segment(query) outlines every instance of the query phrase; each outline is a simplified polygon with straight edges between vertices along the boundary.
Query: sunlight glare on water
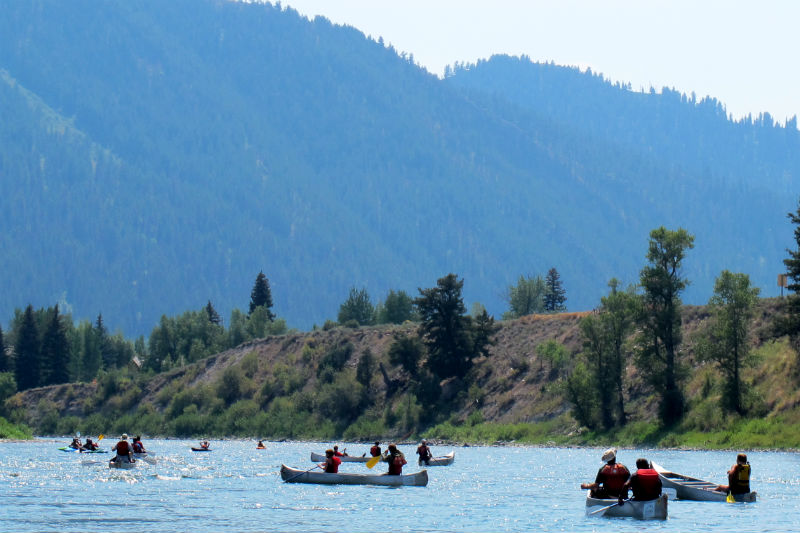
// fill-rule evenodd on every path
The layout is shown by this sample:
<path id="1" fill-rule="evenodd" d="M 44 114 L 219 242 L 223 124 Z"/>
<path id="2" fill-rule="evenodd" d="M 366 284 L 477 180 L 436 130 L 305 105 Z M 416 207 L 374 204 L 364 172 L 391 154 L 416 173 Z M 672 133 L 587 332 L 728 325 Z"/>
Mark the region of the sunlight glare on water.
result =
<path id="1" fill-rule="evenodd" d="M 336 486 L 282 483 L 279 473 L 281 464 L 305 469 L 312 468 L 310 452 L 322 452 L 333 443 L 267 443 L 267 450 L 255 450 L 255 441 L 213 441 L 213 452 L 197 453 L 190 451 L 194 441 L 144 439 L 147 448 L 156 453 L 156 464 L 139 463 L 134 470 L 111 470 L 106 463 L 111 454 L 78 454 L 59 451 L 70 439 L 0 442 L 0 531 L 106 532 L 110 530 L 146 532 L 223 531 L 363 532 L 374 531 L 452 532 L 593 531 L 724 531 L 751 532 L 800 530 L 800 502 L 796 496 L 800 478 L 800 468 L 796 453 L 748 452 L 753 471 L 752 486 L 760 495 L 756 504 L 737 504 L 670 501 L 668 520 L 650 522 L 585 516 L 585 492 L 578 489 L 581 482 L 592 481 L 600 465 L 601 450 L 590 448 L 487 447 L 432 447 L 436 456 L 455 450 L 457 459 L 451 467 L 429 467 L 428 487 Z M 722 484 L 736 452 L 717 452 L 620 449 L 617 458 L 631 468 L 638 456 L 651 459 L 674 471 Z M 409 460 L 405 473 L 417 471 L 413 444 L 399 446 Z M 340 472 L 369 472 L 363 463 L 343 463 Z M 367 452 L 368 444 L 341 443 L 352 455 Z M 379 464 L 371 472 L 384 472 L 386 467 Z"/>

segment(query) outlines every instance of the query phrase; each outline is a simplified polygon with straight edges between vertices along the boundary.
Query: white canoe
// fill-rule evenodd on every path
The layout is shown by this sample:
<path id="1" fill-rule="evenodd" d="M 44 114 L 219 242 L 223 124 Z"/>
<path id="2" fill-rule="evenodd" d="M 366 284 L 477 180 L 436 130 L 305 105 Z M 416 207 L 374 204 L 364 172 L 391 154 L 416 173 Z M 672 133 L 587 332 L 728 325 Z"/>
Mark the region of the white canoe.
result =
<path id="1" fill-rule="evenodd" d="M 298 483 L 364 485 L 397 486 L 426 486 L 428 482 L 427 470 L 405 475 L 371 474 L 343 473 L 326 473 L 319 471 L 311 471 L 295 469 L 282 464 L 281 469 L 281 478 L 286 482 Z"/>
<path id="2" fill-rule="evenodd" d="M 124 469 L 131 469 L 135 468 L 138 464 L 138 462 L 131 462 L 125 459 L 116 460 L 112 459 L 109 463 L 109 468 Z"/>
<path id="3" fill-rule="evenodd" d="M 343 462 L 348 462 L 365 463 L 369 461 L 372 457 L 362 456 L 340 456 L 339 459 Z M 324 462 L 326 459 L 325 455 L 312 452 L 311 455 L 311 462 Z"/>
<path id="4" fill-rule="evenodd" d="M 657 471 L 662 482 L 662 487 L 675 489 L 677 498 L 683 500 L 706 501 L 716 501 L 723 502 L 727 501 L 727 493 L 715 489 L 719 486 L 715 483 L 668 471 L 656 463 L 652 463 L 652 467 Z M 758 494 L 754 491 L 749 493 L 732 496 L 736 502 L 755 502 Z"/>
<path id="5" fill-rule="evenodd" d="M 420 466 L 445 466 L 453 464 L 454 460 L 454 452 L 450 452 L 450 453 L 443 456 L 435 457 L 430 459 L 430 461 L 426 463 L 421 459 L 418 462 Z"/>
<path id="6" fill-rule="evenodd" d="M 593 516 L 622 517 L 630 517 L 643 520 L 654 519 L 659 519 L 663 520 L 667 518 L 668 497 L 665 493 L 655 500 L 642 501 L 626 500 L 620 506 L 617 499 L 600 499 L 594 498 L 587 494 L 586 503 L 586 514 Z"/>

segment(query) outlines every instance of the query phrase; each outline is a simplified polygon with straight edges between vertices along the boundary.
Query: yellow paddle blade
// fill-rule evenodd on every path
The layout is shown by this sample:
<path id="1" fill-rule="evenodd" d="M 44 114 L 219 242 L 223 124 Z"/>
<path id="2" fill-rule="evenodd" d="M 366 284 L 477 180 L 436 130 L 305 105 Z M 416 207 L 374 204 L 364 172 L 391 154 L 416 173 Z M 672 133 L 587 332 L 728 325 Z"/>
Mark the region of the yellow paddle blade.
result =
<path id="1" fill-rule="evenodd" d="M 102 434 L 100 434 L 98 438 L 98 443 L 104 439 L 104 435 Z"/>
<path id="2" fill-rule="evenodd" d="M 380 461 L 380 456 L 377 456 L 373 457 L 367 461 L 366 466 L 371 469 L 372 468 Z"/>
<path id="3" fill-rule="evenodd" d="M 729 491 L 726 498 L 726 502 L 731 503 L 735 503 L 735 500 L 732 494 L 733 493 Z"/>

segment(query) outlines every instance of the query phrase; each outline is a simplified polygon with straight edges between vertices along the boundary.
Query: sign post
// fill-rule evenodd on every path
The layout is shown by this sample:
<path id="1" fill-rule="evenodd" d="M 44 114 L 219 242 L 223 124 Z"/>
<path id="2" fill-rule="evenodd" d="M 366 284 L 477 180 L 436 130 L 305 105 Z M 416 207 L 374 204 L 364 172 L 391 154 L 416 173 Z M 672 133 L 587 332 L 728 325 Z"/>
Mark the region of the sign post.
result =
<path id="1" fill-rule="evenodd" d="M 781 298 L 783 298 L 783 288 L 788 286 L 787 281 L 787 274 L 779 274 L 778 277 L 778 286 L 781 287 Z"/>

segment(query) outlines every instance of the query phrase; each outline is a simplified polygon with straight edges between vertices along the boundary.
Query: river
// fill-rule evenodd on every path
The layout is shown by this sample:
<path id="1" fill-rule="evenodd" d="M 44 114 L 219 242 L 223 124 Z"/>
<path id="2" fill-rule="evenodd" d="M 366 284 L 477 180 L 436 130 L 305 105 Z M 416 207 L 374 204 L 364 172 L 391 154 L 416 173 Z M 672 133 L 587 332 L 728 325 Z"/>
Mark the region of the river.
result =
<path id="1" fill-rule="evenodd" d="M 430 467 L 428 487 L 329 486 L 282 483 L 279 473 L 280 464 L 311 469 L 310 452 L 321 452 L 332 443 L 266 442 L 267 450 L 255 450 L 255 441 L 227 440 L 212 441 L 211 453 L 195 453 L 189 449 L 196 441 L 172 440 L 145 440 L 145 445 L 156 454 L 156 464 L 141 463 L 131 471 L 110 470 L 106 462 L 110 454 L 77 454 L 58 451 L 71 439 L 38 439 L 28 442 L 0 442 L 0 531 L 127 532 L 336 532 L 411 531 L 415 532 L 630 531 L 708 531 L 767 532 L 800 530 L 800 499 L 796 498 L 800 477 L 800 464 L 797 453 L 749 451 L 748 455 L 753 471 L 751 486 L 760 494 L 758 503 L 740 504 L 670 501 L 668 521 L 643 521 L 585 516 L 585 492 L 578 489 L 581 482 L 594 480 L 602 450 L 589 448 L 491 447 L 432 447 L 435 456 L 455 450 L 456 460 L 451 467 Z M 673 471 L 717 482 L 725 481 L 725 472 L 735 460 L 734 452 L 619 449 L 618 459 L 632 469 L 637 457 L 646 457 Z M 367 472 L 365 464 L 344 463 L 339 472 Z M 366 453 L 368 444 L 339 444 L 353 454 Z M 399 446 L 409 459 L 414 458 L 415 445 Z M 415 461 L 409 460 L 404 472 L 417 471 Z M 115 442 L 109 437 L 100 444 L 107 449 Z M 386 470 L 381 463 L 373 471 Z"/>

